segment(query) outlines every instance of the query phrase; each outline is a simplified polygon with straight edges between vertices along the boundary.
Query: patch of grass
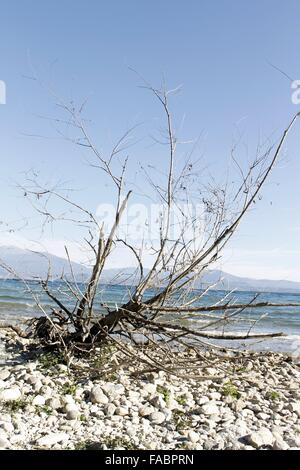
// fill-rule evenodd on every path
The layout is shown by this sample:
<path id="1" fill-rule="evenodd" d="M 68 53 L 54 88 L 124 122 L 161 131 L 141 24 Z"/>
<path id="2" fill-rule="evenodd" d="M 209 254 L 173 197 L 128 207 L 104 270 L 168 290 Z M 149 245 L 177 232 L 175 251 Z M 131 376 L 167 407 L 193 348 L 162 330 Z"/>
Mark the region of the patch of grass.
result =
<path id="1" fill-rule="evenodd" d="M 47 414 L 48 416 L 52 415 L 53 410 L 52 409 L 52 408 L 46 405 L 42 405 L 44 406 L 40 406 L 36 407 L 36 408 L 38 415 L 41 415 L 43 413 Z"/>
<path id="2" fill-rule="evenodd" d="M 112 355 L 118 350 L 115 346 L 116 345 L 107 344 L 102 346 L 100 351 L 94 358 L 92 365 L 95 368 L 101 368 L 107 364 L 108 360 L 110 360 Z"/>
<path id="3" fill-rule="evenodd" d="M 20 399 L 16 400 L 8 401 L 2 404 L 2 406 L 5 410 L 5 411 L 13 413 L 16 412 L 25 410 L 29 403 L 25 400 Z"/>
<path id="4" fill-rule="evenodd" d="M 240 398 L 241 395 L 236 386 L 230 382 L 228 382 L 223 386 L 222 393 L 225 396 L 229 396 L 236 399 Z"/>
<path id="5" fill-rule="evenodd" d="M 75 444 L 74 449 L 75 450 L 88 450 L 89 447 L 91 443 L 88 441 L 79 441 Z"/>
<path id="6" fill-rule="evenodd" d="M 183 405 L 185 405 L 187 400 L 185 395 L 183 395 L 175 398 L 178 403 L 178 404 Z"/>
<path id="7" fill-rule="evenodd" d="M 44 353 L 39 356 L 38 360 L 42 367 L 46 369 L 57 366 L 59 364 L 65 364 L 65 361 L 62 355 L 57 353 L 51 352 L 47 352 L 49 353 Z"/>
<path id="8" fill-rule="evenodd" d="M 114 449 L 122 447 L 123 448 L 127 450 L 136 450 L 139 448 L 138 447 L 126 438 L 121 436 L 119 437 L 115 437 L 111 438 L 109 437 L 102 441 L 102 444 L 104 444 L 110 449 Z"/>
<path id="9" fill-rule="evenodd" d="M 87 419 L 85 415 L 81 414 L 79 420 L 82 422 L 87 422 Z"/>
<path id="10" fill-rule="evenodd" d="M 107 437 L 99 442 L 85 441 L 79 441 L 74 445 L 74 450 L 102 450 L 104 445 L 110 450 L 119 448 L 121 447 L 127 450 L 136 450 L 139 448 L 135 445 L 125 437 L 120 436 L 118 437 Z"/>
<path id="11" fill-rule="evenodd" d="M 280 394 L 278 392 L 274 391 L 269 391 L 266 393 L 266 397 L 270 400 L 275 401 L 279 399 L 280 399 Z"/>
<path id="12" fill-rule="evenodd" d="M 168 403 L 170 399 L 171 395 L 171 392 L 166 388 L 160 385 L 158 385 L 157 388 L 157 392 L 161 394 L 163 397 L 166 403 Z"/>
<path id="13" fill-rule="evenodd" d="M 72 383 L 67 383 L 61 386 L 61 390 L 62 394 L 66 395 L 70 395 L 74 396 L 76 392 L 77 389 L 76 384 Z"/>

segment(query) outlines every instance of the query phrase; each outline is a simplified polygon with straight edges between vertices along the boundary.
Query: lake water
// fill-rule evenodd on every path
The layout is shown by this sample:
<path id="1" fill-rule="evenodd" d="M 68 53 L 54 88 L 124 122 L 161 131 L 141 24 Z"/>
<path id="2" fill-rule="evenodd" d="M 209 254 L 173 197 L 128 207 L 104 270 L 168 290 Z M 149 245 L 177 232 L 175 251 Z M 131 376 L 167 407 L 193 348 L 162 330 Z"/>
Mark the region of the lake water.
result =
<path id="1" fill-rule="evenodd" d="M 248 331 L 252 324 L 251 320 L 259 320 L 252 329 L 251 333 L 268 332 L 283 332 L 287 336 L 262 342 L 251 340 L 252 348 L 257 349 L 267 349 L 300 353 L 300 308 L 272 308 L 268 307 L 264 309 L 246 309 L 239 318 L 230 328 L 240 332 Z M 29 281 L 27 287 L 19 280 L 0 280 L 0 320 L 6 320 L 17 322 L 19 318 L 39 316 L 41 312 L 36 305 L 31 292 L 38 297 L 45 310 L 50 312 L 53 304 L 46 295 L 42 292 L 38 283 L 33 281 Z M 123 303 L 128 297 L 128 290 L 127 286 L 109 285 L 100 287 L 100 291 L 95 304 L 95 311 L 104 312 L 102 304 L 112 308 Z M 274 303 L 300 303 L 300 294 L 270 293 L 261 293 L 256 301 L 266 301 Z M 75 301 L 70 297 L 64 285 L 57 281 L 49 284 L 50 287 L 71 309 Z M 226 293 L 222 291 L 211 291 L 200 300 L 204 304 L 209 305 L 220 301 Z M 238 303 L 249 303 L 253 298 L 253 292 L 236 292 L 230 295 Z M 196 327 L 204 324 L 204 320 L 187 318 L 182 321 Z M 221 316 L 222 312 L 213 312 L 212 317 Z M 229 331 L 229 327 L 225 327 L 225 332 Z M 243 342 L 249 347 L 249 341 Z M 150 292 L 146 295 L 150 296 L 154 292 Z M 84 289 L 83 284 L 78 287 Z"/>

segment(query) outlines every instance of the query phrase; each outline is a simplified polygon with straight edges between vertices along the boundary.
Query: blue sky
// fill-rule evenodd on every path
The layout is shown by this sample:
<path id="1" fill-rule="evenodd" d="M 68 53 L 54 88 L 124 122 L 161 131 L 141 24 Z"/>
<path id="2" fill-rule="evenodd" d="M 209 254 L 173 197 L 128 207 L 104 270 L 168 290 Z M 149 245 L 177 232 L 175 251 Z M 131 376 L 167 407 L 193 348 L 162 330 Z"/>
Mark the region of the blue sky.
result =
<path id="1" fill-rule="evenodd" d="M 127 67 L 132 66 L 152 83 L 159 84 L 164 74 L 171 88 L 182 83 L 184 89 L 172 102 L 178 121 L 185 115 L 183 138 L 193 138 L 202 134 L 201 147 L 212 171 L 219 176 L 225 167 L 237 128 L 243 133 L 243 143 L 248 146 L 250 157 L 260 136 L 272 137 L 275 141 L 299 107 L 291 102 L 292 91 L 289 80 L 268 64 L 274 64 L 295 79 L 300 79 L 299 47 L 300 39 L 299 29 L 300 3 L 296 1 L 259 0 L 244 2 L 238 0 L 142 1 L 53 0 L 40 2 L 32 0 L 1 2 L 0 57 L 0 77 L 7 85 L 7 104 L 0 106 L 1 197 L 0 202 L 0 220 L 14 220 L 31 213 L 15 187 L 15 181 L 22 181 L 24 172 L 31 168 L 37 169 L 46 177 L 54 180 L 58 175 L 78 188 L 87 189 L 79 197 L 94 210 L 98 204 L 111 200 L 111 189 L 85 165 L 81 165 L 82 153 L 57 137 L 49 122 L 38 116 L 55 116 L 57 109 L 44 84 L 52 87 L 61 96 L 78 100 L 89 97 L 87 115 L 92 121 L 91 128 L 99 146 L 104 149 L 130 126 L 138 122 L 146 123 L 137 136 L 144 138 L 132 151 L 133 162 L 146 161 L 156 165 L 161 165 L 161 150 L 149 146 L 145 129 L 154 129 L 159 120 L 160 110 L 148 94 L 139 88 L 140 81 Z M 299 146 L 300 142 L 300 124 L 290 136 L 282 158 L 263 193 L 264 198 L 251 212 L 225 254 L 222 267 L 233 274 L 300 281 L 299 210 L 300 186 L 298 180 L 300 172 Z M 21 243 L 24 237 L 33 239 L 39 222 L 30 218 L 32 228 L 15 236 L 1 232 L 0 243 Z M 58 242 L 64 238 L 72 240 L 72 232 L 59 228 L 44 241 L 49 250 L 60 253 L 61 247 Z M 38 76 L 40 84 L 32 78 Z"/>

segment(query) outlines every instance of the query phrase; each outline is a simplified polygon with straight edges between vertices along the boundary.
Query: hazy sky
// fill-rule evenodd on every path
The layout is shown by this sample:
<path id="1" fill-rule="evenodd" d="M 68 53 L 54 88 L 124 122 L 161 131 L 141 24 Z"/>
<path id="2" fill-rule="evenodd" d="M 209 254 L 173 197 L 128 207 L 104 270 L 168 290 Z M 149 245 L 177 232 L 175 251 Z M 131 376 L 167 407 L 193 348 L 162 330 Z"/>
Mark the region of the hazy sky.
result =
<path id="1" fill-rule="evenodd" d="M 0 220 L 18 220 L 32 213 L 15 186 L 16 181 L 22 182 L 24 172 L 33 168 L 52 181 L 58 177 L 83 191 L 77 196 L 94 210 L 102 203 L 109 202 L 112 192 L 99 174 L 94 174 L 86 164 L 81 164 L 85 157 L 83 150 L 77 150 L 58 136 L 47 117 L 56 117 L 58 110 L 49 88 L 61 96 L 79 101 L 89 97 L 86 114 L 91 120 L 91 129 L 99 146 L 105 149 L 130 126 L 140 122 L 144 123 L 137 133 L 138 145 L 129 150 L 133 159 L 130 170 L 134 176 L 134 163 L 146 161 L 157 167 L 164 166 L 162 149 L 149 144 L 147 129 L 151 132 L 160 122 L 161 110 L 145 90 L 139 89 L 140 81 L 127 67 L 134 67 L 153 84 L 160 84 L 163 74 L 171 88 L 183 84 L 182 92 L 172 102 L 179 123 L 185 116 L 182 134 L 186 140 L 201 135 L 200 149 L 214 174 L 220 175 L 225 167 L 233 141 L 240 132 L 243 139 L 239 151 L 242 158 L 251 158 L 259 139 L 269 138 L 275 142 L 300 105 L 293 104 L 291 84 L 288 79 L 272 67 L 270 62 L 295 79 L 300 79 L 299 47 L 300 43 L 299 21 L 300 5 L 299 0 L 255 0 L 251 2 L 236 0 L 163 0 L 139 1 L 59 0 L 44 1 L 24 0 L 1 1 L 0 52 L 0 79 L 7 84 L 7 103 L 0 105 L 1 196 L 0 201 Z M 225 254 L 222 267 L 233 274 L 300 281 L 299 153 L 300 123 L 290 136 L 282 158 L 263 192 L 263 200 L 252 210 Z M 30 218 L 30 227 L 16 235 L 0 232 L 0 244 L 24 244 L 24 238 L 33 239 L 39 224 L 36 218 Z M 42 241 L 50 251 L 61 254 L 64 239 L 75 241 L 72 232 L 61 228 Z M 127 259 L 114 258 L 114 264 L 127 264 Z"/>

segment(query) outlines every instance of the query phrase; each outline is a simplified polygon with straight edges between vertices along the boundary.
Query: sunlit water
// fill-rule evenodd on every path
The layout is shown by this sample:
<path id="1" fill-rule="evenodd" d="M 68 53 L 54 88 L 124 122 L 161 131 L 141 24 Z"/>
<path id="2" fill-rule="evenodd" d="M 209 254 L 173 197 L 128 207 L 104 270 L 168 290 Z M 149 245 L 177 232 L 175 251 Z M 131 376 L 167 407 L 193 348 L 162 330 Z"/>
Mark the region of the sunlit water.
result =
<path id="1" fill-rule="evenodd" d="M 300 354 L 300 308 L 272 308 L 268 307 L 263 309 L 247 309 L 237 318 L 235 324 L 225 325 L 224 331 L 228 332 L 233 330 L 238 333 L 247 332 L 251 326 L 251 333 L 272 332 L 283 332 L 286 336 L 282 338 L 277 338 L 270 341 L 240 342 L 239 346 L 245 343 L 248 347 L 252 344 L 251 348 L 285 351 Z M 37 282 L 31 281 L 25 284 L 17 280 L 0 280 L 0 321 L 7 320 L 15 322 L 21 318 L 38 316 L 42 314 L 41 310 L 37 307 L 35 299 L 38 299 L 45 312 L 50 312 L 54 304 L 42 290 Z M 106 312 L 104 305 L 113 308 L 129 299 L 129 291 L 126 286 L 110 285 L 100 287 L 100 291 L 94 306 L 95 312 L 102 314 Z M 300 303 L 300 294 L 266 293 L 261 293 L 256 301 L 266 301 L 274 303 Z M 75 306 L 74 299 L 62 283 L 57 281 L 49 284 L 50 289 L 71 309 Z M 181 321 L 186 325 L 201 328 L 209 321 L 213 322 L 222 317 L 223 312 L 212 312 L 212 319 L 192 318 L 185 314 Z M 201 298 L 201 304 L 210 305 L 220 301 L 227 293 L 223 291 L 211 291 Z M 229 297 L 238 303 L 248 304 L 253 298 L 254 292 L 236 292 Z M 212 323 L 206 331 L 223 331 L 223 326 Z M 81 284 L 76 286 L 83 291 L 85 286 Z M 149 291 L 146 295 L 151 296 L 154 291 Z M 251 320 L 258 320 L 254 325 Z"/>

